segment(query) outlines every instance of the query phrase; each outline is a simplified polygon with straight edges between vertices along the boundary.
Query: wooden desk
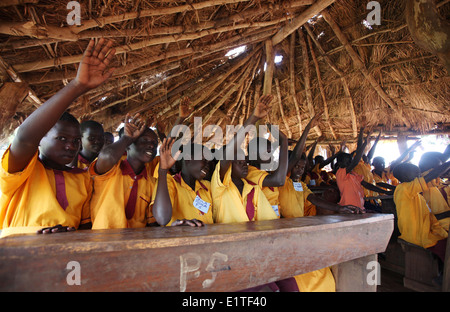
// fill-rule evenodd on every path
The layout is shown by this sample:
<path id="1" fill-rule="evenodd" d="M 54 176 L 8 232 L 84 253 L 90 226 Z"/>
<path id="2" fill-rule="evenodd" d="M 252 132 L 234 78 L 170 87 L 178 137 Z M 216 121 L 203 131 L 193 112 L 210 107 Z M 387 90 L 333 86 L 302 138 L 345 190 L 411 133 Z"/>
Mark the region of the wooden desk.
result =
<path id="1" fill-rule="evenodd" d="M 241 223 L 208 225 L 203 228 L 177 227 L 83 231 L 45 235 L 24 235 L 0 239 L 0 291 L 235 291 L 263 284 L 325 267 L 333 266 L 338 291 L 375 291 L 377 286 L 367 285 L 368 262 L 377 260 L 376 254 L 385 250 L 393 229 L 393 216 L 384 214 L 366 214 L 362 215 L 333 215 Z M 75 280 L 78 271 L 81 285 L 68 285 L 67 280 Z M 79 268 L 68 265 L 72 261 L 79 263 Z"/>

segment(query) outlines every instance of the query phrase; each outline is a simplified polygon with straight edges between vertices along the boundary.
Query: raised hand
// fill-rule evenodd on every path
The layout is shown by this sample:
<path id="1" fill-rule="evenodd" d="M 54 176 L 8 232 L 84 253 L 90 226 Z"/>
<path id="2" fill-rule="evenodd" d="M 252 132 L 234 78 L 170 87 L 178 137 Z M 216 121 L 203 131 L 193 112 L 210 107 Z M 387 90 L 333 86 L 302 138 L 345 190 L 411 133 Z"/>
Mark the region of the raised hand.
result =
<path id="1" fill-rule="evenodd" d="M 114 42 L 110 40 L 106 42 L 105 39 L 101 38 L 96 46 L 93 39 L 90 40 L 89 44 L 84 53 L 80 63 L 75 81 L 86 91 L 97 87 L 111 77 L 114 70 L 114 68 L 108 68 L 109 65 L 115 54 L 115 50 L 112 46 Z"/>
<path id="2" fill-rule="evenodd" d="M 338 210 L 339 213 L 346 214 L 361 214 L 365 213 L 365 209 L 363 208 L 358 207 L 353 205 L 346 205 L 344 206 L 340 206 Z"/>
<path id="3" fill-rule="evenodd" d="M 269 95 L 271 94 L 267 95 L 264 95 L 260 97 L 259 101 L 256 106 L 253 113 L 254 116 L 260 119 L 265 117 L 268 113 L 270 109 L 270 104 L 273 98 L 273 95 Z"/>
<path id="4" fill-rule="evenodd" d="M 139 113 L 135 114 L 131 119 L 129 114 L 127 114 L 124 123 L 124 136 L 126 136 L 134 140 L 136 140 L 144 131 L 146 127 L 146 122 L 141 118 Z"/>
<path id="5" fill-rule="evenodd" d="M 172 147 L 175 141 L 175 138 L 167 138 L 165 139 L 164 139 L 160 148 L 160 169 L 165 170 L 167 170 L 171 168 L 175 163 L 179 156 L 181 152 L 182 151 L 177 151 L 173 156 L 172 153 Z"/>

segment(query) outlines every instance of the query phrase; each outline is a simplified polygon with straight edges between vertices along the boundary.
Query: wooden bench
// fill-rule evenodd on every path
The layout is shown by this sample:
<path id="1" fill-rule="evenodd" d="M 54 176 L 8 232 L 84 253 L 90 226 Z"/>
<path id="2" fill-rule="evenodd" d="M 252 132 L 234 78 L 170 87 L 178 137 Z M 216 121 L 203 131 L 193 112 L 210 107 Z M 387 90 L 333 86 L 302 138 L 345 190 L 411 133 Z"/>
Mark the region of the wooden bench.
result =
<path id="1" fill-rule="evenodd" d="M 385 250 L 393 229 L 393 216 L 382 214 L 366 214 L 362 215 L 333 215 L 228 224 L 208 225 L 202 228 L 180 227 L 158 227 L 154 228 L 80 231 L 46 235 L 23 235 L 0 239 L 0 291 L 223 291 L 237 291 L 326 267 L 332 267 L 338 291 L 376 291 L 376 284 L 369 281 L 373 276 L 376 266 L 377 254 Z M 78 276 L 80 285 L 75 285 Z"/>
<path id="2" fill-rule="evenodd" d="M 444 269 L 444 284 L 441 286 L 437 286 L 433 283 L 433 279 L 437 277 L 439 272 L 438 259 L 432 252 L 422 247 L 405 241 L 401 239 L 397 239 L 405 253 L 405 271 L 403 281 L 405 287 L 411 289 L 418 291 L 433 292 L 445 290 L 444 286 L 446 282 L 447 292 L 450 276 L 448 270 L 449 263 L 448 252 L 446 254 L 446 261 L 447 273 Z"/>

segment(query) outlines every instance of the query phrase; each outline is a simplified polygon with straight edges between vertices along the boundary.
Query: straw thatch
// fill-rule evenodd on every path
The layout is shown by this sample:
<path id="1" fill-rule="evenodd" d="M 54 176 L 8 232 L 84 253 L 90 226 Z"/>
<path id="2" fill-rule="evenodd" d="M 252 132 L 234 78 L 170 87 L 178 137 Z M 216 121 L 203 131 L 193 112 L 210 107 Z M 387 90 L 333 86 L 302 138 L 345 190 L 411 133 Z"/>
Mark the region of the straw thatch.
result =
<path id="1" fill-rule="evenodd" d="M 70 111 L 81 120 L 92 119 L 102 122 L 107 131 L 115 131 L 127 112 L 139 112 L 148 117 L 151 125 L 162 124 L 168 128 L 178 113 L 178 104 L 182 96 L 189 96 L 194 109 L 193 116 L 202 116 L 204 124 L 227 125 L 241 123 L 251 112 L 258 97 L 264 93 L 271 93 L 275 96 L 272 111 L 267 121 L 277 125 L 292 139 L 298 139 L 307 122 L 318 110 L 325 109 L 321 124 L 310 132 L 310 140 L 322 135 L 325 143 L 355 138 L 360 125 L 389 132 L 416 133 L 435 132 L 448 133 L 450 128 L 450 80 L 443 59 L 412 36 L 405 17 L 406 1 L 381 0 L 381 25 L 369 25 L 364 22 L 369 12 L 366 0 L 292 0 L 288 1 L 236 0 L 153 1 L 145 0 L 80 0 L 81 25 L 69 26 L 66 19 L 71 10 L 66 7 L 68 1 L 8 0 L 0 3 L 0 70 L 3 140 L 37 107 L 75 77 L 77 65 L 90 38 L 113 38 L 117 50 L 115 74 L 107 83 L 80 98 L 71 106 Z M 445 23 L 450 15 L 449 0 L 440 0 L 437 5 L 437 10 Z M 245 52 L 235 57 L 226 55 L 231 49 L 245 45 Z M 282 62 L 274 63 L 274 56 L 282 56 Z"/>

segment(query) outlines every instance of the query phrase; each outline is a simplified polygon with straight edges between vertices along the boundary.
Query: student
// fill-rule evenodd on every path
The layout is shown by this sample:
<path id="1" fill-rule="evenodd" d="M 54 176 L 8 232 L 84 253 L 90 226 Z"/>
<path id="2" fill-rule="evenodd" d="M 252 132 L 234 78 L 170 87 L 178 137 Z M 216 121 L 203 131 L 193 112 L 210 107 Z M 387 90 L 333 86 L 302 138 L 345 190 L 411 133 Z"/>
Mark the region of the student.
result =
<path id="1" fill-rule="evenodd" d="M 385 168 L 385 161 L 383 157 L 379 156 L 378 156 L 373 159 L 372 164 L 374 168 L 372 171 L 373 177 L 377 185 L 381 187 L 380 183 L 388 184 L 394 186 L 398 185 L 400 182 L 393 176 L 391 168 Z"/>
<path id="2" fill-rule="evenodd" d="M 89 212 L 89 201 L 91 190 L 88 172 L 71 168 L 66 165 L 72 162 L 80 146 L 81 136 L 79 122 L 71 115 L 64 112 L 75 99 L 106 81 L 113 74 L 113 69 L 107 69 L 115 54 L 111 41 L 100 39 L 97 45 L 91 40 L 84 54 L 79 66 L 76 78 L 34 111 L 21 125 L 12 143 L 3 156 L 0 177 L 0 185 L 2 192 L 0 211 L 0 225 L 3 237 L 11 234 L 36 232 L 43 233 L 63 232 L 89 226 L 90 219 Z"/>
<path id="3" fill-rule="evenodd" d="M 376 192 L 388 194 L 393 191 L 387 191 L 373 185 L 363 180 L 363 176 L 355 173 L 353 170 L 360 161 L 364 150 L 367 144 L 367 137 L 361 145 L 356 149 L 354 157 L 347 153 L 341 153 L 337 158 L 337 163 L 338 169 L 336 173 L 336 179 L 341 197 L 339 204 L 343 206 L 350 205 L 358 207 L 365 212 L 364 203 L 364 194 L 363 187 L 367 188 Z"/>
<path id="4" fill-rule="evenodd" d="M 154 202 L 153 209 L 156 220 L 160 225 L 181 225 L 200 226 L 213 223 L 212 212 L 212 205 L 211 186 L 209 181 L 204 180 L 208 172 L 208 163 L 203 154 L 203 146 L 198 144 L 188 143 L 190 148 L 191 155 L 191 159 L 181 159 L 181 171 L 172 177 L 169 170 L 173 167 L 176 162 L 176 157 L 170 157 L 171 149 L 174 139 L 172 138 L 168 140 L 165 138 L 160 149 L 161 159 L 168 153 L 170 162 L 168 163 L 161 163 L 158 174 L 158 182 L 156 190 L 154 193 Z"/>
<path id="5" fill-rule="evenodd" d="M 376 185 L 371 169 L 370 160 L 372 157 L 381 134 L 381 130 L 369 152 L 367 155 L 363 154 L 359 162 L 352 171 L 359 175 L 363 176 L 364 181 L 369 184 Z M 365 200 L 364 205 L 366 209 L 375 212 L 381 212 L 381 200 Z M 363 187 L 364 197 L 375 197 L 379 195 L 378 193 L 374 191 L 364 187 Z M 359 147 L 362 143 L 364 126 L 359 133 L 357 147 Z"/>
<path id="6" fill-rule="evenodd" d="M 439 189 L 441 182 L 439 177 L 428 182 L 427 185 L 428 189 L 423 191 L 422 195 L 425 199 L 427 204 L 431 211 L 434 215 L 438 215 L 450 211 L 450 208 L 444 196 Z M 436 156 L 428 153 L 424 153 L 421 158 L 419 162 L 419 168 L 422 173 L 421 175 L 424 176 L 429 173 L 432 169 L 441 165 L 442 163 L 440 155 Z M 450 217 L 438 219 L 440 224 L 447 232 L 449 231 Z"/>
<path id="7" fill-rule="evenodd" d="M 428 189 L 427 183 L 438 177 L 450 167 L 450 162 L 447 162 L 431 170 L 426 176 L 420 177 L 420 169 L 413 164 L 405 163 L 398 165 L 394 170 L 394 176 L 401 182 L 396 188 L 394 194 L 394 200 L 396 207 L 398 219 L 398 226 L 401 234 L 399 238 L 416 245 L 429 249 L 433 252 L 438 255 L 443 262 L 445 257 L 446 240 L 448 236 L 448 232 L 439 224 L 438 218 L 449 216 L 445 214 L 435 216 L 428 208 L 425 198 L 420 194 Z"/>
<path id="8" fill-rule="evenodd" d="M 250 182 L 245 179 L 248 173 L 248 166 L 244 152 L 239 148 L 245 137 L 245 128 L 250 125 L 254 125 L 258 120 L 266 116 L 268 112 L 270 103 L 273 97 L 272 95 L 264 95 L 260 99 L 256 106 L 254 111 L 244 125 L 223 149 L 224 159 L 218 162 L 212 177 L 211 183 L 213 202 L 213 219 L 215 223 L 225 223 L 242 222 L 256 220 L 270 220 L 278 218 L 258 184 Z"/>
<path id="9" fill-rule="evenodd" d="M 81 123 L 81 149 L 77 157 L 78 162 L 77 163 L 77 168 L 86 168 L 97 158 L 100 151 L 103 147 L 105 141 L 104 138 L 104 133 L 103 126 L 99 123 L 93 120 L 89 120 Z"/>
<path id="10" fill-rule="evenodd" d="M 279 199 L 278 201 L 279 194 L 278 187 L 283 186 L 288 165 L 288 140 L 285 134 L 279 131 L 279 142 L 280 150 L 278 163 L 278 167 L 270 173 L 264 170 L 261 170 L 261 164 L 268 164 L 271 160 L 274 151 L 272 142 L 264 138 L 258 137 L 254 139 L 249 143 L 248 148 L 256 147 L 256 159 L 249 162 L 253 165 L 248 165 L 248 173 L 245 179 L 250 182 L 259 186 L 277 215 L 279 218 Z M 267 146 L 266 154 L 271 157 L 262 161 L 260 151 L 259 149 L 263 146 Z M 248 151 L 248 155 L 252 154 L 253 151 Z"/>
<path id="11" fill-rule="evenodd" d="M 327 201 L 315 195 L 310 191 L 305 183 L 300 181 L 306 164 L 306 158 L 303 156 L 291 170 L 289 177 L 287 177 L 284 186 L 279 188 L 280 196 L 279 198 L 281 210 L 280 210 L 282 218 L 293 218 L 311 215 L 315 215 L 315 208 L 329 210 L 340 213 L 362 213 L 358 207 L 350 206 L 341 206 Z M 322 268 L 322 269 L 300 275 L 294 276 L 298 290 L 303 292 L 318 291 L 322 291 L 335 292 L 335 281 L 331 272 L 330 268 Z M 315 205 L 314 209 L 310 208 Z"/>
<path id="12" fill-rule="evenodd" d="M 302 176 L 306 165 L 306 158 L 301 158 L 292 169 L 289 176 L 286 179 L 285 185 L 279 189 L 280 195 L 279 199 L 281 208 L 281 216 L 285 218 L 291 218 L 307 216 L 316 214 L 314 210 L 310 212 L 309 206 L 314 205 L 320 209 L 330 210 L 339 213 L 362 213 L 363 211 L 360 207 L 349 205 L 342 206 L 327 201 L 313 194 L 309 189 L 305 183 L 300 180 Z"/>
<path id="13" fill-rule="evenodd" d="M 128 113 L 125 119 L 123 135 L 116 142 L 105 147 L 100 153 L 98 157 L 90 166 L 91 175 L 94 176 L 94 193 L 91 200 L 92 229 L 129 228 L 145 227 L 155 222 L 151 209 L 151 201 L 153 189 L 156 185 L 156 181 L 151 173 L 151 163 L 157 152 L 158 138 L 155 132 L 146 126 L 145 122 L 141 119 L 139 114 L 134 115 L 131 119 Z M 126 157 L 122 157 L 126 151 Z"/>
<path id="14" fill-rule="evenodd" d="M 104 146 L 110 145 L 110 144 L 114 143 L 114 135 L 110 132 L 104 132 Z"/>

